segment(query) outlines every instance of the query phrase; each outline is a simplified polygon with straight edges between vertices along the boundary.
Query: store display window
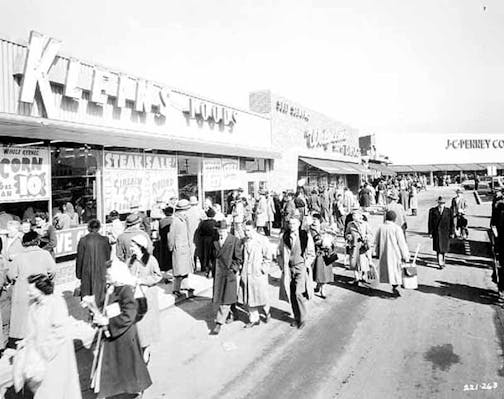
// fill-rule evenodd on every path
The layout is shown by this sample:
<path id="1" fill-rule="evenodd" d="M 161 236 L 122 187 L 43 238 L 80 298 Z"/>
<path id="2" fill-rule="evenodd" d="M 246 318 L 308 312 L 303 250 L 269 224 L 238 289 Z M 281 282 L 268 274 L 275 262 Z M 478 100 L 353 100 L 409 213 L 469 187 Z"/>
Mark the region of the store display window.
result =
<path id="1" fill-rule="evenodd" d="M 198 177 L 200 169 L 200 157 L 188 156 L 182 155 L 178 155 L 178 179 L 179 195 L 179 199 L 188 199 L 192 196 L 195 196 L 199 198 Z"/>
<path id="2" fill-rule="evenodd" d="M 85 145 L 61 145 L 51 147 L 52 185 L 52 211 L 53 223 L 57 229 L 63 229 L 75 227 L 86 223 L 90 220 L 97 217 L 97 186 L 96 175 L 102 151 Z"/>

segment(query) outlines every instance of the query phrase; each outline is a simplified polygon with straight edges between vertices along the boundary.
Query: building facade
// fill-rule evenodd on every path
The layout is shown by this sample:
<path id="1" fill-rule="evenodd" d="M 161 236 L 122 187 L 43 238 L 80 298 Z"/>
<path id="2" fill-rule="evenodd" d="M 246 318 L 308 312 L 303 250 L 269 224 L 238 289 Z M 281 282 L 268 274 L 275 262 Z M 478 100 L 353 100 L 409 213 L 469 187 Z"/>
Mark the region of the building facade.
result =
<path id="1" fill-rule="evenodd" d="M 358 131 L 351 127 L 266 90 L 250 93 L 249 99 L 251 111 L 269 115 L 271 120 L 272 143 L 275 151 L 281 152 L 281 158 L 274 161 L 274 167 L 271 177 L 272 186 L 278 190 L 295 189 L 300 180 L 304 180 L 305 185 L 310 188 L 331 185 L 348 186 L 352 191 L 357 191 L 360 183 L 360 177 L 368 173 L 366 168 L 362 167 L 359 146 Z"/>
<path id="2" fill-rule="evenodd" d="M 79 224 L 58 232 L 57 256 L 74 253 L 78 239 L 86 232 L 85 223 L 95 216 L 103 222 L 113 209 L 124 215 L 135 205 L 148 211 L 159 203 L 168 201 L 171 197 L 186 198 L 195 194 L 201 202 L 206 196 L 225 207 L 227 193 L 240 187 L 252 195 L 269 184 L 273 159 L 280 155 L 273 150 L 269 117 L 204 98 L 164 84 L 144 79 L 60 54 L 61 42 L 32 31 L 27 45 L 0 39 L 0 172 L 2 179 L 0 186 L 0 211 L 22 218 L 29 217 L 37 210 L 46 211 L 51 218 L 69 203 L 79 213 Z"/>

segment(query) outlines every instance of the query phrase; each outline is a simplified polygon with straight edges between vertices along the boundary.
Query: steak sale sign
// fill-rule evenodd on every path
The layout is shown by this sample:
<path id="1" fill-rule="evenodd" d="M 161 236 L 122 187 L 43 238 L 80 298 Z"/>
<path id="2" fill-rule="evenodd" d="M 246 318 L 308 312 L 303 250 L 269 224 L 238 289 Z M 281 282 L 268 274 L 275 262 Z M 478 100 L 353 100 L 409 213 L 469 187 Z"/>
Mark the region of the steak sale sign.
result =
<path id="1" fill-rule="evenodd" d="M 50 157 L 48 149 L 34 148 L 27 148 L 11 146 L 0 146 L 0 202 L 7 202 L 31 201 L 42 200 L 48 200 L 50 196 Z"/>

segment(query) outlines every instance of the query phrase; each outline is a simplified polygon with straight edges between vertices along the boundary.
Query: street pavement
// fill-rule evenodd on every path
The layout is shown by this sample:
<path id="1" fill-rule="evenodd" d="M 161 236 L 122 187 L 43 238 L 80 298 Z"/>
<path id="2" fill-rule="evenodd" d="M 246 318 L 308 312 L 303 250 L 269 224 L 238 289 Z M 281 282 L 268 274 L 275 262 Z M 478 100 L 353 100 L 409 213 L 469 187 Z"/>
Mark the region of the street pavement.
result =
<path id="1" fill-rule="evenodd" d="M 270 295 L 272 299 L 272 321 L 250 329 L 242 329 L 247 316 L 242 312 L 242 320 L 225 326 L 219 336 L 209 336 L 215 314 L 211 301 L 211 290 L 203 291 L 196 297 L 165 310 L 162 315 L 163 339 L 152 347 L 152 357 L 149 367 L 154 384 L 144 395 L 144 399 L 169 397 L 190 398 L 454 398 L 504 397 L 504 382 L 502 364 L 502 346 L 504 318 L 491 277 L 491 264 L 487 231 L 490 209 L 489 204 L 476 205 L 472 196 L 468 192 L 470 237 L 467 243 L 456 239 L 445 270 L 438 270 L 426 231 L 428 207 L 434 206 L 438 194 L 450 199 L 454 194 L 453 188 L 440 188 L 420 193 L 418 217 L 408 217 L 408 243 L 412 253 L 420 243 L 420 254 L 418 262 L 419 286 L 418 290 L 402 290 L 402 297 L 396 299 L 391 296 L 390 286 L 380 285 L 355 287 L 349 283 L 352 273 L 340 265 L 334 268 L 335 280 L 327 289 L 327 300 L 316 297 L 309 303 L 309 318 L 307 326 L 302 331 L 290 327 L 288 316 L 290 310 L 287 304 L 278 301 L 279 270 L 275 269 L 270 278 Z M 370 215 L 370 222 L 374 230 L 381 223 L 382 215 Z"/>

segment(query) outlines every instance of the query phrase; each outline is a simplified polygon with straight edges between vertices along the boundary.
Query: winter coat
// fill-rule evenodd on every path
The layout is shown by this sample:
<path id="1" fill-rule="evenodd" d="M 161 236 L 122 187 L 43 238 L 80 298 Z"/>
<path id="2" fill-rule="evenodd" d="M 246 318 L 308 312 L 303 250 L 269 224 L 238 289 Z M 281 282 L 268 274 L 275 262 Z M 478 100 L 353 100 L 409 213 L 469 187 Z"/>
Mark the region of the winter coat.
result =
<path id="1" fill-rule="evenodd" d="M 215 229 L 216 225 L 216 221 L 211 218 L 205 220 L 201 222 L 199 229 L 201 244 L 201 249 L 200 258 L 202 270 L 207 271 L 213 269 L 214 257 L 213 259 L 214 251 L 214 243 L 218 238 L 217 230 Z"/>
<path id="2" fill-rule="evenodd" d="M 35 392 L 34 399 L 81 399 L 81 390 L 73 341 L 69 327 L 69 318 L 67 306 L 64 299 L 56 294 L 42 296 L 42 301 L 32 303 L 29 308 L 27 322 L 26 347 L 34 347 L 46 363 L 46 372 L 40 385 Z"/>
<path id="3" fill-rule="evenodd" d="M 16 280 L 12 291 L 10 329 L 9 336 L 13 338 L 24 338 L 26 334 L 29 303 L 28 288 L 28 277 L 33 274 L 54 274 L 56 270 L 56 264 L 49 252 L 35 246 L 26 247 L 24 251 L 17 255 L 10 264 L 7 275 L 10 280 Z"/>
<path id="4" fill-rule="evenodd" d="M 388 204 L 385 209 L 386 212 L 391 210 L 395 212 L 397 217 L 395 223 L 400 227 L 404 229 L 407 228 L 407 224 L 405 208 L 400 204 L 396 202 L 391 202 L 393 203 Z M 385 220 L 385 214 L 384 216 L 384 222 Z"/>
<path id="5" fill-rule="evenodd" d="M 94 295 L 96 303 L 100 309 L 102 307 L 105 296 L 106 270 L 106 262 L 110 260 L 111 250 L 109 239 L 95 232 L 90 232 L 79 240 L 77 251 L 76 266 L 76 277 L 81 281 L 81 297 L 90 295 Z"/>
<path id="6" fill-rule="evenodd" d="M 412 186 L 410 191 L 409 206 L 412 209 L 418 209 L 418 193 L 417 188 Z"/>
<path id="7" fill-rule="evenodd" d="M 206 218 L 204 211 L 197 205 L 193 205 L 187 211 L 185 215 L 187 219 L 188 233 L 190 240 L 190 244 L 192 256 L 194 257 L 197 248 L 199 249 L 200 245 L 199 244 L 199 234 L 197 234 L 197 230 L 202 220 Z"/>
<path id="8" fill-rule="evenodd" d="M 345 232 L 345 237 L 350 250 L 349 255 L 349 261 L 350 269 L 362 272 L 366 272 L 369 271 L 370 263 L 370 249 L 362 254 L 361 252 L 361 248 L 365 241 L 367 242 L 370 248 L 373 237 L 368 223 L 364 221 L 358 222 L 354 221 L 350 221 L 347 226 Z"/>
<path id="9" fill-rule="evenodd" d="M 442 213 L 440 214 L 438 207 L 434 207 L 429 210 L 428 225 L 428 233 L 432 235 L 433 243 L 433 249 L 435 252 L 444 253 L 449 252 L 450 235 L 454 233 L 454 222 L 449 208 L 443 207 Z"/>
<path id="10" fill-rule="evenodd" d="M 253 239 L 245 239 L 243 246 L 243 265 L 241 273 L 240 286 L 240 300 L 239 302 L 251 307 L 262 306 L 268 304 L 268 287 L 269 289 L 268 278 L 272 255 L 269 246 L 269 240 L 260 235 L 256 235 Z"/>
<path id="11" fill-rule="evenodd" d="M 241 241 L 233 235 L 228 234 L 221 248 L 219 241 L 214 242 L 214 256 L 216 262 L 213 291 L 213 302 L 220 305 L 227 305 L 237 303 L 237 275 L 241 267 L 243 258 Z"/>
<path id="12" fill-rule="evenodd" d="M 172 221 L 173 221 L 173 216 L 167 216 L 160 220 L 159 225 L 159 234 L 160 238 L 159 243 L 160 248 L 159 253 L 159 262 L 160 270 L 167 271 L 172 269 L 172 254 L 168 247 L 168 234 L 170 230 Z"/>
<path id="13" fill-rule="evenodd" d="M 192 241 L 189 230 L 189 223 L 185 214 L 178 212 L 177 211 L 173 217 L 173 221 L 168 236 L 168 247 L 172 254 L 173 276 L 184 276 L 194 272 L 194 259 L 191 244 Z"/>
<path id="14" fill-rule="evenodd" d="M 109 319 L 108 329 L 110 336 L 103 341 L 103 355 L 100 370 L 100 387 L 98 398 L 105 398 L 125 393 L 137 393 L 146 390 L 152 383 L 148 370 L 144 361 L 135 323 L 137 312 L 137 307 L 132 288 L 128 286 L 115 287 L 109 298 L 108 305 L 119 304 L 120 314 Z"/>
<path id="15" fill-rule="evenodd" d="M 266 202 L 267 206 L 266 205 L 267 221 L 269 222 L 273 222 L 275 218 L 275 206 L 273 198 L 270 196 L 266 198 Z"/>
<path id="16" fill-rule="evenodd" d="M 267 199 L 263 196 L 261 196 L 257 204 L 256 211 L 256 226 L 259 227 L 265 227 L 267 222 L 268 222 L 268 204 Z"/>
<path id="17" fill-rule="evenodd" d="M 409 252 L 402 229 L 393 222 L 387 221 L 379 227 L 375 237 L 375 252 L 379 259 L 379 277 L 380 283 L 386 283 L 394 285 L 398 285 L 402 284 L 402 259 L 409 260 Z"/>
<path id="18" fill-rule="evenodd" d="M 160 326 L 160 313 L 158 299 L 158 294 L 155 285 L 160 281 L 162 277 L 157 260 L 154 256 L 150 256 L 146 266 L 139 259 L 130 259 L 127 263 L 129 267 L 131 274 L 139 279 L 141 292 L 143 292 L 147 300 L 147 312 L 137 324 L 138 336 L 142 347 L 146 347 L 159 340 L 161 327 Z"/>
<path id="19" fill-rule="evenodd" d="M 280 286 L 279 299 L 290 303 L 290 290 L 291 274 L 289 266 L 289 260 L 291 251 L 290 238 L 290 234 L 289 230 L 286 230 L 281 239 L 278 248 L 278 256 L 277 258 L 278 264 L 282 272 Z M 305 267 L 305 273 L 303 277 L 305 284 L 305 290 L 304 295 L 310 300 L 313 296 L 313 283 L 311 275 L 311 267 L 316 255 L 315 252 L 314 242 L 310 234 L 303 230 L 299 230 L 299 238 L 301 242 L 302 255 L 304 259 Z"/>

